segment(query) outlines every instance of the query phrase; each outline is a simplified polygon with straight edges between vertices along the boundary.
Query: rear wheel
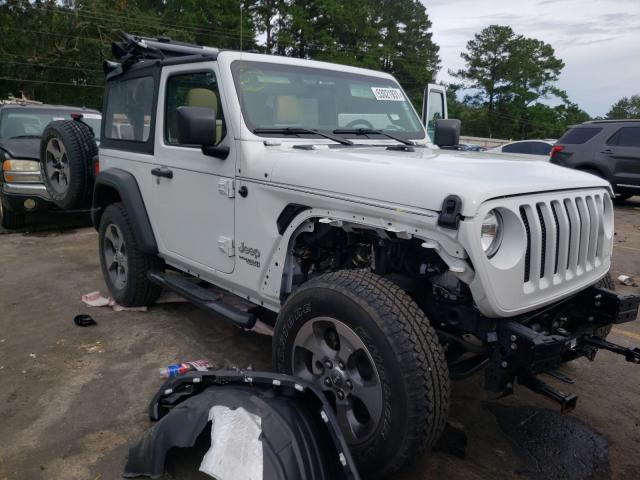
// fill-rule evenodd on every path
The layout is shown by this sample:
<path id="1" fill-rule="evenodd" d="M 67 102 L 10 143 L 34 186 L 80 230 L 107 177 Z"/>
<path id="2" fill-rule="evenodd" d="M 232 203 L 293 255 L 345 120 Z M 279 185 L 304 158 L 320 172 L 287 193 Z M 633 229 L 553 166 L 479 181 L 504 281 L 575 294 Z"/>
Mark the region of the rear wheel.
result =
<path id="1" fill-rule="evenodd" d="M 152 304 L 157 299 L 161 292 L 161 288 L 148 280 L 147 275 L 149 271 L 163 269 L 163 262 L 159 257 L 143 253 L 139 249 L 133 229 L 125 207 L 120 203 L 114 203 L 107 207 L 101 219 L 99 230 L 99 242 L 101 266 L 104 279 L 111 295 L 118 304 L 128 307 L 144 306 Z"/>
<path id="2" fill-rule="evenodd" d="M 385 477 L 431 446 L 441 434 L 447 419 L 449 403 L 449 382 L 447 365 L 435 331 L 424 314 L 410 297 L 396 285 L 368 271 L 345 270 L 322 275 L 301 286 L 286 302 L 278 317 L 274 334 L 273 362 L 277 371 L 295 375 L 314 383 L 324 392 L 333 405 L 343 433 L 366 479 Z"/>

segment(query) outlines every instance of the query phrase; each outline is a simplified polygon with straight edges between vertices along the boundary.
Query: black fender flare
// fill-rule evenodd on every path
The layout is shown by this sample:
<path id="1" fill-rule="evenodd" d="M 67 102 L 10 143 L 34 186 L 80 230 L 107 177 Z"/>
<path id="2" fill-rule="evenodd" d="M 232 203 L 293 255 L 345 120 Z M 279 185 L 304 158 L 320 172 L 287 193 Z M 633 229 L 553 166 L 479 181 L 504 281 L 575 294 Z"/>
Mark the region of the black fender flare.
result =
<path id="1" fill-rule="evenodd" d="M 134 176 L 127 171 L 117 168 L 109 168 L 99 173 L 95 180 L 91 214 L 92 221 L 94 228 L 98 230 L 103 212 L 109 204 L 119 201 L 123 203 L 131 220 L 138 245 L 141 251 L 148 254 L 157 254 L 158 250 L 156 241 L 138 184 Z"/>

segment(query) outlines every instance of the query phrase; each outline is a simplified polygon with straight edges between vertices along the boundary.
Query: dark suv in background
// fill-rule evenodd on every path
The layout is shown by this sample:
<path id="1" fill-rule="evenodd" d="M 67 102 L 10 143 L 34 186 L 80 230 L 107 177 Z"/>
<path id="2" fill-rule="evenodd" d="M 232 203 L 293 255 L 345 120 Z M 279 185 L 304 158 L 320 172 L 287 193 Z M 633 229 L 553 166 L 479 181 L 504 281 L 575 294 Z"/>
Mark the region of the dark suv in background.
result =
<path id="1" fill-rule="evenodd" d="M 555 164 L 588 172 L 608 180 L 611 184 L 618 200 L 625 200 L 634 195 L 640 195 L 640 119 L 634 120 L 600 120 L 587 122 L 570 128 L 558 141 L 551 151 L 550 161 Z"/>
<path id="2" fill-rule="evenodd" d="M 15 229 L 24 227 L 27 214 L 56 207 L 43 180 L 41 168 L 41 138 L 46 127 L 52 122 L 60 120 L 70 120 L 76 115 L 81 115 L 82 122 L 90 126 L 95 134 L 95 140 L 99 141 L 101 115 L 99 111 L 80 107 L 49 105 L 23 99 L 12 99 L 0 102 L 0 225 L 6 229 Z M 57 173 L 61 185 L 66 185 L 69 168 L 68 148 L 55 141 L 52 146 L 59 150 L 59 168 Z"/>

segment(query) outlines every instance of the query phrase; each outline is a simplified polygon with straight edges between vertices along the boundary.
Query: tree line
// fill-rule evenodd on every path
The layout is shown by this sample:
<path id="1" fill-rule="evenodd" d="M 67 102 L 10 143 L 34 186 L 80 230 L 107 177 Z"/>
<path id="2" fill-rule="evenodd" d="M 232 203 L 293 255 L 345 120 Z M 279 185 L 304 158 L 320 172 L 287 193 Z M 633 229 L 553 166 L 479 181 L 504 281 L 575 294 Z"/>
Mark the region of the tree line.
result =
<path id="1" fill-rule="evenodd" d="M 419 111 L 424 87 L 433 79 L 441 67 L 439 48 L 432 39 L 431 23 L 425 6 L 418 0 L 228 0 L 0 0 L 0 98 L 23 91 L 27 97 L 50 103 L 102 107 L 103 80 L 102 61 L 111 58 L 110 43 L 119 39 L 122 31 L 153 37 L 163 35 L 177 40 L 218 47 L 313 59 L 381 70 L 395 75 Z M 559 137 L 568 125 L 590 119 L 589 115 L 572 102 L 555 84 L 564 65 L 549 44 L 517 34 L 508 26 L 492 25 L 475 35 L 462 55 L 466 67 L 451 73 L 458 81 L 449 86 L 449 115 L 463 120 L 463 134 L 504 138 Z M 620 100 L 609 115 L 638 115 L 639 96 Z M 560 104 L 553 108 L 539 101 L 550 96 L 558 97 Z"/>

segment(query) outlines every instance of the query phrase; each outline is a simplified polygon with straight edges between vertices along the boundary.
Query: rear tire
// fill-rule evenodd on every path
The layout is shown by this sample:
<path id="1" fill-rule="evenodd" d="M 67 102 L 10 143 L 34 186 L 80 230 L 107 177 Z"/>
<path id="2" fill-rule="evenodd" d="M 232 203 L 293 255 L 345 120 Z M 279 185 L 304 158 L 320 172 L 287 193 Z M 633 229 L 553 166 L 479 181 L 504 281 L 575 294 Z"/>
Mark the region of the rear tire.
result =
<path id="1" fill-rule="evenodd" d="M 98 153 L 97 145 L 88 126 L 78 121 L 62 120 L 49 123 L 43 133 L 40 146 L 41 172 L 43 181 L 54 204 L 62 209 L 83 208 L 89 206 L 93 187 L 93 159 Z"/>
<path id="2" fill-rule="evenodd" d="M 107 207 L 101 219 L 99 230 L 99 238 L 100 258 L 103 277 L 111 295 L 119 305 L 129 307 L 148 306 L 155 302 L 161 293 L 161 287 L 149 281 L 147 277 L 148 272 L 152 270 L 162 270 L 164 266 L 163 262 L 158 256 L 146 254 L 140 251 L 131 223 L 126 210 L 122 203 L 113 203 Z"/>
<path id="3" fill-rule="evenodd" d="M 334 405 L 344 434 L 364 478 L 382 478 L 397 470 L 435 443 L 445 427 L 449 406 L 449 376 L 444 354 L 435 331 L 424 313 L 406 293 L 390 281 L 365 270 L 344 270 L 318 276 L 298 288 L 287 300 L 278 317 L 273 339 L 273 361 L 276 371 L 297 375 L 318 385 Z"/>
<path id="4" fill-rule="evenodd" d="M 2 227 L 8 230 L 14 230 L 24 228 L 26 224 L 26 214 L 22 213 L 17 213 L 13 211 L 9 210 L 2 205 L 0 199 L 0 216 L 1 218 L 0 223 Z"/>

